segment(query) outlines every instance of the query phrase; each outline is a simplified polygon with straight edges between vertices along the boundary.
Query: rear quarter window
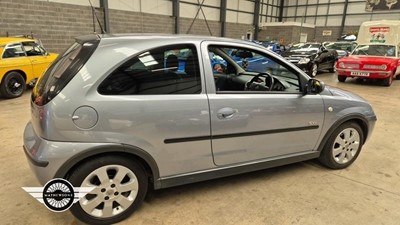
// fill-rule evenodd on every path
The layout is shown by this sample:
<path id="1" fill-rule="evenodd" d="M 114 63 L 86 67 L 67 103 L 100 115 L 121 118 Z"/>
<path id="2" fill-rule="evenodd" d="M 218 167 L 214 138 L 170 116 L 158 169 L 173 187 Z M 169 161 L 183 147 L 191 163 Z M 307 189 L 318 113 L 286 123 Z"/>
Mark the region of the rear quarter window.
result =
<path id="1" fill-rule="evenodd" d="M 171 94 L 199 94 L 201 91 L 201 83 L 198 59 L 196 48 L 194 45 L 186 44 L 184 45 L 173 45 L 152 49 L 138 54 L 130 59 L 115 70 L 99 85 L 98 92 L 103 95 L 148 95 Z"/>
<path id="2" fill-rule="evenodd" d="M 69 47 L 64 53 L 60 54 L 56 60 L 52 63 L 43 76 L 39 79 L 37 84 L 34 88 L 32 94 L 32 100 L 35 104 L 40 105 L 44 105 L 50 101 L 56 96 L 60 93 L 60 92 L 78 72 L 83 66 L 91 56 L 98 45 L 99 40 L 89 40 L 91 41 L 80 42 L 76 42 Z"/>

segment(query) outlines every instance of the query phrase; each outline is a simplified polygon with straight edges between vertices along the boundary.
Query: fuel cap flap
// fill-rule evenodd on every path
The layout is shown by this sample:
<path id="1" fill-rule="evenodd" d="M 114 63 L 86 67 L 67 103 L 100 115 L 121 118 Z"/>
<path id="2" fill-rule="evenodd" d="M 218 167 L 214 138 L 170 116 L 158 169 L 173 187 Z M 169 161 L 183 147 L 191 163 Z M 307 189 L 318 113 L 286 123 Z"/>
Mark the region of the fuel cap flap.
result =
<path id="1" fill-rule="evenodd" d="M 89 106 L 81 106 L 74 111 L 72 118 L 73 121 L 76 126 L 81 129 L 89 129 L 95 126 L 98 120 L 98 115 L 97 111 L 93 108 Z"/>

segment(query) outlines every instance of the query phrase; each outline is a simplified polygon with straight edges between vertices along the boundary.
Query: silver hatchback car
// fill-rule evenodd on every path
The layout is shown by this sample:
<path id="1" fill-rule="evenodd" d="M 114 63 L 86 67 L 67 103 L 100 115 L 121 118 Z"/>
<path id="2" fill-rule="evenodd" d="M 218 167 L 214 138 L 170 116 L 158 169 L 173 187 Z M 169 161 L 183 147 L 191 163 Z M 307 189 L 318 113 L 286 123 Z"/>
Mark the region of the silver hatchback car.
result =
<path id="1" fill-rule="evenodd" d="M 311 78 L 285 59 L 261 46 L 245 41 L 222 38 L 174 35 L 91 35 L 77 38 L 75 43 L 59 56 L 38 82 L 32 93 L 31 102 L 32 117 L 24 131 L 24 148 L 29 164 L 42 185 L 54 178 L 65 178 L 75 187 L 95 187 L 92 191 L 71 207 L 72 214 L 82 221 L 91 224 L 111 224 L 127 218 L 142 202 L 149 188 L 158 189 L 263 169 L 316 158 L 325 166 L 335 169 L 345 168 L 354 162 L 374 127 L 376 116 L 370 104 L 360 97 L 344 90 L 326 86 L 322 82 Z"/>

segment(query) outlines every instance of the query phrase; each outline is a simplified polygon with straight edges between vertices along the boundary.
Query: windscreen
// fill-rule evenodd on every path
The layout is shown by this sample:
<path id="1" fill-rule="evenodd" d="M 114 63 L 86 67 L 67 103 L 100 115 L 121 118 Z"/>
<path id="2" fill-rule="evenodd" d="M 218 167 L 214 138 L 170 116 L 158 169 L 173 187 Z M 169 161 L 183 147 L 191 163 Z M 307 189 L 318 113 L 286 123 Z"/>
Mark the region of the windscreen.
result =
<path id="1" fill-rule="evenodd" d="M 395 46 L 391 45 L 358 45 L 354 51 L 353 50 L 352 55 L 361 55 L 372 56 L 395 57 L 396 55 L 395 48 L 396 50 Z"/>

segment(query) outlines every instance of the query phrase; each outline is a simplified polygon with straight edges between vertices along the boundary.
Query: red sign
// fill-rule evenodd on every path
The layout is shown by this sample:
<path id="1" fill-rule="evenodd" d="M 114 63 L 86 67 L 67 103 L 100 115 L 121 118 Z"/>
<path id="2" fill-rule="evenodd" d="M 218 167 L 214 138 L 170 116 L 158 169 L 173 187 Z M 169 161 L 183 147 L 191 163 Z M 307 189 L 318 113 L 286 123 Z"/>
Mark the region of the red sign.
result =
<path id="1" fill-rule="evenodd" d="M 369 29 L 370 33 L 384 32 L 386 33 L 390 31 L 390 28 L 388 27 L 370 27 Z"/>

